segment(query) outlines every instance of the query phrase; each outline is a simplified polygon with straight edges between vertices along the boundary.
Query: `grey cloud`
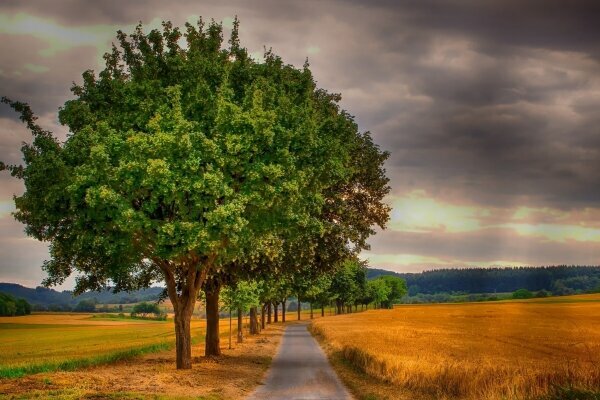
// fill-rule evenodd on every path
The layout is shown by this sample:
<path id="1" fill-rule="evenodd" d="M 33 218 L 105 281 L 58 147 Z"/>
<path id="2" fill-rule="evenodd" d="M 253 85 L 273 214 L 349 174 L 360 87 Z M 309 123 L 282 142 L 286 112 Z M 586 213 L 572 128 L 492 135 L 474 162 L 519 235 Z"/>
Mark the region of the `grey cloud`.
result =
<path id="1" fill-rule="evenodd" d="M 155 0 L 146 3 L 106 1 L 89 3 L 72 0 L 51 2 L 36 0 L 25 2 L 11 0 L 0 3 L 0 13 L 26 12 L 72 27 L 101 24 L 123 27 L 142 21 L 170 19 L 179 26 L 193 14 L 216 19 L 237 15 L 241 18 L 241 40 L 252 52 L 271 47 L 287 62 L 300 66 L 308 55 L 318 85 L 343 95 L 342 106 L 355 116 L 360 128 L 371 131 L 380 147 L 391 152 L 387 167 L 395 195 L 421 188 L 436 198 L 464 199 L 476 204 L 509 207 L 514 205 L 547 206 L 565 209 L 597 207 L 600 202 L 600 119 L 597 111 L 600 105 L 600 3 L 593 1 L 499 0 L 403 1 L 332 1 L 282 2 L 273 0 L 235 1 L 225 5 L 214 2 L 181 1 L 169 3 Z M 39 55 L 41 41 L 23 36 L 0 35 L 0 52 L 11 55 L 0 60 L 2 94 L 30 102 L 45 124 L 63 136 L 67 133 L 56 125 L 56 110 L 70 95 L 69 88 L 86 68 L 98 69 L 96 47 L 74 48 L 45 59 Z M 438 248 L 455 255 L 478 251 L 474 256 L 489 259 L 501 255 L 498 245 L 506 233 L 496 232 L 456 240 L 456 236 L 439 236 L 428 242 L 422 238 L 385 232 L 372 240 L 399 244 L 422 254 L 435 254 Z M 594 254 L 595 246 L 567 243 L 556 246 L 528 239 L 529 250 L 521 249 L 519 254 L 545 254 L 545 258 L 586 260 Z M 3 136 L 0 152 L 0 160 L 17 158 L 21 136 Z M 48 73 L 13 75 L 26 63 L 48 66 Z M 0 106 L 1 135 L 16 117 Z M 9 198 L 15 189 L 2 173 L 0 197 Z M 501 259 L 506 259 L 516 245 L 510 243 Z M 319 53 L 309 55 L 308 46 L 319 47 Z"/>
<path id="2" fill-rule="evenodd" d="M 459 260 L 464 263 L 488 261 L 514 261 L 521 262 L 525 265 L 552 265 L 565 264 L 596 265 L 600 256 L 600 249 L 597 243 L 569 241 L 563 242 L 554 242 L 535 237 L 516 236 L 511 229 L 486 229 L 482 231 L 449 234 L 441 232 L 420 233 L 391 231 L 376 236 L 370 240 L 372 247 L 372 252 L 379 254 L 424 254 L 428 256 L 448 260 Z"/>
<path id="3" fill-rule="evenodd" d="M 40 268 L 44 259 L 48 258 L 48 250 L 46 244 L 27 238 L 20 234 L 23 230 L 23 226 L 9 217 L 4 217 L 0 219 L 0 258 L 2 261 L 0 272 L 0 281 L 5 282 L 22 282 L 29 285 L 39 285 L 44 276 L 44 272 Z"/>

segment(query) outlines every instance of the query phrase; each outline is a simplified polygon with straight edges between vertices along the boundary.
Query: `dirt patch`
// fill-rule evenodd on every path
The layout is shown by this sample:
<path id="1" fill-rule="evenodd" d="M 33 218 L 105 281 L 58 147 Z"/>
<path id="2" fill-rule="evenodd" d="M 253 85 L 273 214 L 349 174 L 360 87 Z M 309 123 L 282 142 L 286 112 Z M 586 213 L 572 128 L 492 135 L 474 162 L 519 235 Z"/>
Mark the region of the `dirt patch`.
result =
<path id="1" fill-rule="evenodd" d="M 203 357 L 204 343 L 194 346 L 193 368 L 189 370 L 175 370 L 175 351 L 168 351 L 146 355 L 135 359 L 92 368 L 69 372 L 42 373 L 21 378 L 0 380 L 0 398 L 20 398 L 35 393 L 35 397 L 42 398 L 65 392 L 75 392 L 86 398 L 115 398 L 110 393 L 125 393 L 182 398 L 241 399 L 248 395 L 262 380 L 280 341 L 284 326 L 280 324 L 274 324 L 257 336 L 247 336 L 243 344 L 234 344 L 232 349 L 228 349 L 227 338 L 221 338 L 223 357 Z"/>

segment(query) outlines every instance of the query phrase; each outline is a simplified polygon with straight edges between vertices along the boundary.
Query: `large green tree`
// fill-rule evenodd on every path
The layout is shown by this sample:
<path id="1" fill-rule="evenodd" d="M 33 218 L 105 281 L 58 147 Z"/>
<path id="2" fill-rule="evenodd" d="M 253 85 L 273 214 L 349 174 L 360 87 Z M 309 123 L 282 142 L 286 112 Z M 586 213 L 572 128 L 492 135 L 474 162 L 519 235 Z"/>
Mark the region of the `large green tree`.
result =
<path id="1" fill-rule="evenodd" d="M 16 198 L 16 219 L 26 224 L 26 233 L 50 244 L 50 259 L 43 266 L 48 275 L 45 285 L 59 284 L 76 271 L 76 293 L 112 286 L 116 291 L 137 289 L 164 280 L 175 314 L 177 368 L 191 368 L 190 319 L 199 290 L 207 279 L 234 265 L 278 251 L 277 237 L 293 237 L 295 231 L 317 237 L 325 231 L 321 211 L 332 188 L 343 188 L 356 171 L 348 168 L 357 144 L 357 126 L 336 104 L 338 97 L 317 89 L 307 64 L 302 70 L 284 64 L 279 57 L 267 51 L 264 62 L 254 62 L 239 44 L 237 21 L 227 47 L 223 45 L 222 26 L 213 22 L 206 27 L 201 21 L 196 25 L 186 24 L 185 33 L 165 22 L 162 29 L 145 33 L 140 25 L 131 36 L 119 31 L 118 45 L 105 55 L 106 66 L 97 76 L 92 70 L 83 73 L 83 83 L 72 88 L 75 97 L 62 107 L 58 119 L 71 131 L 64 144 L 39 126 L 27 104 L 2 99 L 20 113 L 33 135 L 33 143 L 23 145 L 24 165 L 2 166 L 24 180 L 26 193 Z"/>

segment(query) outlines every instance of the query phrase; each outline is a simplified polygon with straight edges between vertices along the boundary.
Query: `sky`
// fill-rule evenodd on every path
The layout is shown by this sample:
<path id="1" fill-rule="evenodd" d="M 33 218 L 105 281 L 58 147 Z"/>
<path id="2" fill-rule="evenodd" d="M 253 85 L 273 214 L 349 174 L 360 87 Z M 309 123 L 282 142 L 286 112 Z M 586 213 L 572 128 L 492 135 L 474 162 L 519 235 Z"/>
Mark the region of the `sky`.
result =
<path id="1" fill-rule="evenodd" d="M 119 1 L 29 0 L 3 0 L 0 4 L 0 95 L 30 103 L 42 126 L 64 139 L 68 131 L 57 123 L 58 108 L 71 97 L 70 88 L 86 69 L 102 70 L 102 55 L 109 49 L 119 28 L 129 33 L 140 20 L 148 30 L 168 19 L 178 26 L 201 17 L 222 22 L 228 37 L 234 16 L 240 17 L 240 41 L 258 61 L 269 47 L 287 63 L 300 67 L 307 57 L 319 87 L 342 94 L 341 106 L 354 116 L 361 130 L 370 131 L 377 145 L 392 154 L 386 164 L 392 190 L 386 200 L 392 207 L 389 225 L 370 239 L 371 249 L 360 254 L 372 266 L 400 272 L 415 272 L 437 268 L 480 266 L 597 265 L 600 260 L 600 28 L 600 2 L 590 1 L 512 0 L 384 1 L 290 1 L 268 0 L 244 1 Z M 47 245 L 26 237 L 21 224 L 12 219 L 13 196 L 24 192 L 22 182 L 0 172 L 0 281 L 37 286 L 45 276 L 40 267 L 48 256 Z M 21 143 L 32 138 L 9 108 L 3 104 L 0 108 L 0 161 L 19 163 Z M 70 279 L 61 288 L 71 288 L 74 282 Z"/>

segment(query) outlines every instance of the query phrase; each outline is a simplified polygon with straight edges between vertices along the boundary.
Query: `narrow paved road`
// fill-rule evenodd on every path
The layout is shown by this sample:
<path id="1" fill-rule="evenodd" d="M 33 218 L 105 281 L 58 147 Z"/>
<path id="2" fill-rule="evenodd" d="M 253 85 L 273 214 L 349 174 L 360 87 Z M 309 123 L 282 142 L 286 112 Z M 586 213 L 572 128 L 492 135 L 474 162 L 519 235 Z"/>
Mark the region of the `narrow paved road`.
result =
<path id="1" fill-rule="evenodd" d="M 286 327 L 279 350 L 274 359 L 266 378 L 265 384 L 261 386 L 250 396 L 249 400 L 351 400 L 352 398 L 331 367 L 324 353 L 317 342 L 308 332 L 306 324 L 297 324 Z"/>

